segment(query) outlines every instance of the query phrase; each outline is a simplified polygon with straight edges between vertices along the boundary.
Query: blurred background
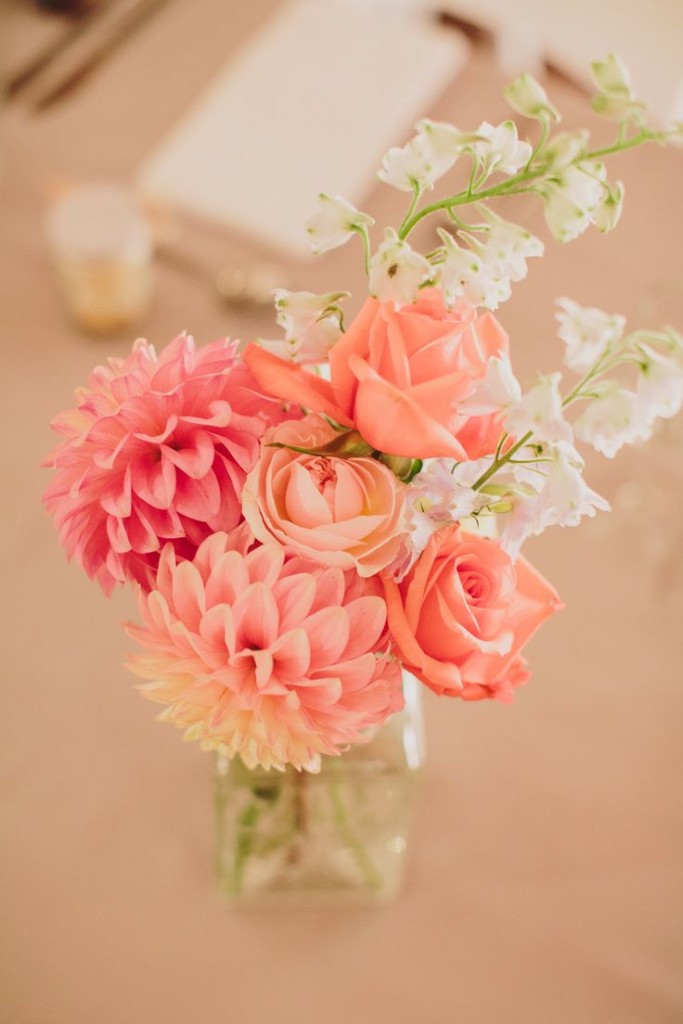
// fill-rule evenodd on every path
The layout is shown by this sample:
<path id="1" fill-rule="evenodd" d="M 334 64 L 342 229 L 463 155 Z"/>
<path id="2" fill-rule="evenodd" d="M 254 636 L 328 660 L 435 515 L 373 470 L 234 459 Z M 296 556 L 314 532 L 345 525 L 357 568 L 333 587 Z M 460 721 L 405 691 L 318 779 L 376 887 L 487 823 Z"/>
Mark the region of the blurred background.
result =
<path id="1" fill-rule="evenodd" d="M 552 530 L 529 545 L 530 556 L 568 604 L 528 647 L 534 677 L 512 706 L 469 706 L 427 696 L 428 757 L 408 886 L 397 905 L 381 910 L 236 915 L 217 904 L 213 893 L 210 765 L 206 756 L 154 721 L 122 665 L 128 643 L 116 623 L 135 614 L 129 594 L 106 598 L 65 559 L 39 501 L 48 476 L 38 463 L 53 446 L 48 423 L 97 363 L 126 352 L 140 334 L 160 347 L 184 329 L 202 343 L 218 337 L 275 337 L 271 289 L 351 290 L 350 313 L 359 308 L 365 287 L 361 256 L 349 246 L 315 260 L 307 254 L 302 224 L 320 191 L 342 194 L 386 225 L 399 223 L 406 198 L 375 180 L 381 156 L 426 115 L 468 129 L 511 116 L 501 90 L 522 69 L 537 74 L 563 115 L 563 128 L 590 127 L 599 143 L 614 132 L 590 113 L 586 67 L 613 49 L 621 54 L 659 122 L 683 119 L 683 4 L 678 0 L 432 0 L 51 0 L 1 0 L 0 77 L 4 83 L 0 135 L 0 314 L 2 350 L 2 533 L 3 713 L 0 717 L 2 943 L 0 1018 L 8 1024 L 137 1024 L 279 1020 L 282 1024 L 407 1022 L 486 1024 L 678 1024 L 683 1018 L 681 743 L 683 427 L 672 422 L 647 447 L 589 464 L 588 481 L 612 501 L 615 511 L 574 531 Z M 526 196 L 502 212 L 544 238 L 548 251 L 498 314 L 511 336 L 514 367 L 523 382 L 560 365 L 552 302 L 559 295 L 626 315 L 631 326 L 683 325 L 683 151 L 649 147 L 617 157 L 608 174 L 625 182 L 626 202 L 620 226 L 604 238 L 592 230 L 564 248 L 547 238 L 539 202 Z"/>

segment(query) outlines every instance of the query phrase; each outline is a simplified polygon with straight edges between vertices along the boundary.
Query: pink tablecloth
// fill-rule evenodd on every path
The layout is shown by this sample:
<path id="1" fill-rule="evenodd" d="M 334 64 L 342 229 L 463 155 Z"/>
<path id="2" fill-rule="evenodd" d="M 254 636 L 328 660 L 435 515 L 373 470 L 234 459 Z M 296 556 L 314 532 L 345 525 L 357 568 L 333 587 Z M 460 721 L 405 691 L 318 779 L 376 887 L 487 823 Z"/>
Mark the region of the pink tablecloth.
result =
<path id="1" fill-rule="evenodd" d="M 680 900 L 683 895 L 681 804 L 683 689 L 681 682 L 682 555 L 680 442 L 657 460 L 634 455 L 591 469 L 591 483 L 600 491 L 636 495 L 639 519 L 624 510 L 579 530 L 549 533 L 530 549 L 536 564 L 551 578 L 568 604 L 529 647 L 534 680 L 510 708 L 427 700 L 429 757 L 408 884 L 403 899 L 384 911 L 233 914 L 217 903 L 212 888 L 212 813 L 208 761 L 140 702 L 121 663 L 126 644 L 116 622 L 134 612 L 125 595 L 108 602 L 64 558 L 38 502 L 46 477 L 36 466 L 51 444 L 47 423 L 97 359 L 126 351 L 130 339 L 94 344 L 66 325 L 40 236 L 43 199 L 56 182 L 91 175 L 127 177 L 233 49 L 267 16 L 268 0 L 243 5 L 175 0 L 73 99 L 38 120 L 19 104 L 7 111 L 0 192 L 2 235 L 2 578 L 3 668 L 0 758 L 2 797 L 2 1020 L 10 1024 L 218 1024 L 223 1021 L 342 1024 L 454 1024 L 676 1024 L 683 1019 Z M 520 376 L 557 365 L 561 347 L 553 338 L 552 299 L 561 293 L 642 319 L 649 295 L 671 289 L 666 312 L 683 326 L 680 205 L 669 198 L 682 181 L 682 153 L 655 151 L 633 153 L 619 162 L 629 201 L 619 230 L 602 239 L 593 232 L 534 267 L 501 315 L 511 334 Z M 144 330 L 158 344 L 186 326 L 202 341 L 223 334 L 266 333 L 269 321 L 223 310 L 203 283 L 161 266 L 156 306 Z M 491 57 L 483 50 L 430 114 L 464 126 L 507 116 Z M 344 250 L 311 267 L 288 267 L 291 283 L 319 290 L 362 285 Z M 218 260 L 258 260 L 259 248 L 242 240 L 211 237 L 203 251 Z M 570 125 L 584 118 L 584 100 L 557 81 L 551 88 Z M 377 189 L 369 201 L 375 215 L 396 217 L 400 197 Z M 647 540 L 646 524 L 666 542 L 662 561 Z M 649 485 L 640 491 L 623 487 L 645 468 Z M 528 201 L 524 216 L 540 232 L 538 208 Z"/>

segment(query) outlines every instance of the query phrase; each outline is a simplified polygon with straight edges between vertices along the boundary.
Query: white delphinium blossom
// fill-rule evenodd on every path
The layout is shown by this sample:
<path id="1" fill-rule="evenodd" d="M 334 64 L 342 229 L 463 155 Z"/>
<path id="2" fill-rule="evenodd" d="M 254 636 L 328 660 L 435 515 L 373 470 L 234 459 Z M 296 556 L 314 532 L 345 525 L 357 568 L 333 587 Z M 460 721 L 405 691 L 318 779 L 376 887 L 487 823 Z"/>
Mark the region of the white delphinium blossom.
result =
<path id="1" fill-rule="evenodd" d="M 597 308 L 583 307 L 569 298 L 559 298 L 556 303 L 562 310 L 556 314 L 556 319 L 559 323 L 558 335 L 567 346 L 564 361 L 567 366 L 579 374 L 585 374 L 596 361 L 603 351 L 617 343 L 622 337 L 626 318 L 617 314 L 610 315 Z"/>
<path id="2" fill-rule="evenodd" d="M 586 162 L 568 166 L 558 174 L 542 183 L 538 189 L 544 201 L 544 214 L 547 225 L 557 241 L 564 242 L 575 240 L 595 219 L 607 188 L 605 181 L 606 173 L 604 165 L 598 162 Z"/>
<path id="3" fill-rule="evenodd" d="M 318 198 L 319 204 L 318 209 L 305 223 L 311 249 L 315 253 L 320 254 L 343 245 L 356 233 L 361 233 L 374 224 L 374 219 L 367 214 L 358 210 L 347 200 L 339 196 L 331 196 L 321 193 Z"/>
<path id="4" fill-rule="evenodd" d="M 412 564 L 424 549 L 433 533 L 442 528 L 470 516 L 490 504 L 491 498 L 481 492 L 472 490 L 471 483 L 475 481 L 470 477 L 467 481 L 459 479 L 460 466 L 447 458 L 425 460 L 422 470 L 412 482 L 407 492 L 403 515 L 405 528 L 408 533 Z M 402 568 L 404 572 L 408 571 L 409 565 Z"/>
<path id="5" fill-rule="evenodd" d="M 498 172 L 511 175 L 515 174 L 528 163 L 532 153 L 532 148 L 529 142 L 519 141 L 515 122 L 508 120 L 496 126 L 484 121 L 477 130 L 480 140 L 471 144 L 471 149 L 486 174 Z"/>
<path id="6" fill-rule="evenodd" d="M 395 230 L 388 227 L 385 232 L 385 238 L 370 262 L 369 289 L 371 295 L 383 301 L 392 301 L 399 305 L 411 303 L 415 300 L 420 287 L 430 281 L 434 275 L 434 269 L 427 259 L 413 250 L 407 242 L 400 240 Z"/>
<path id="7" fill-rule="evenodd" d="M 645 119 L 646 105 L 637 99 L 634 95 L 629 71 L 620 59 L 615 54 L 611 54 L 603 61 L 594 62 L 591 66 L 592 76 L 601 93 L 592 100 L 593 110 L 612 121 L 634 120 L 643 123 Z"/>
<path id="8" fill-rule="evenodd" d="M 616 381 L 608 380 L 596 383 L 592 388 L 594 396 L 574 424 L 575 435 L 580 440 L 584 441 L 609 458 L 613 458 L 617 451 L 626 444 L 648 439 L 652 431 L 652 418 L 645 413 L 635 393 L 619 385 Z"/>
<path id="9" fill-rule="evenodd" d="M 622 214 L 625 191 L 623 183 L 619 181 L 613 186 L 608 186 L 595 213 L 594 222 L 599 231 L 605 233 L 612 230 L 618 223 Z"/>
<path id="10" fill-rule="evenodd" d="M 471 416 L 488 415 L 503 410 L 519 401 L 522 394 L 520 385 L 514 374 L 507 353 L 501 353 L 488 359 L 483 379 L 476 382 L 470 396 L 458 405 L 458 410 Z"/>
<path id="11" fill-rule="evenodd" d="M 532 432 L 535 440 L 545 442 L 572 441 L 572 427 L 564 418 L 559 385 L 562 375 L 558 372 L 539 378 L 538 382 L 516 402 L 507 407 L 504 417 L 505 428 L 511 435 L 520 437 L 528 432 Z"/>
<path id="12" fill-rule="evenodd" d="M 543 161 L 549 170 L 556 172 L 577 161 L 586 154 L 589 133 L 585 130 L 574 132 L 566 132 L 555 135 L 549 142 L 543 151 Z"/>
<path id="13" fill-rule="evenodd" d="M 386 183 L 404 191 L 424 190 L 433 188 L 435 182 L 447 172 L 465 150 L 466 144 L 477 137 L 459 132 L 453 125 L 424 119 L 417 126 L 416 135 L 403 147 L 392 147 L 382 160 L 382 167 L 377 176 Z"/>
<path id="14" fill-rule="evenodd" d="M 258 341 L 261 346 L 288 360 L 298 363 L 322 363 L 341 334 L 341 311 L 338 303 L 350 295 L 346 292 L 337 292 L 318 294 L 304 291 L 295 292 L 279 289 L 274 292 L 277 323 L 285 329 L 284 339 L 269 341 Z"/>
<path id="15" fill-rule="evenodd" d="M 439 278 L 444 294 L 445 303 L 449 308 L 462 299 L 472 306 L 494 310 L 511 296 L 511 288 L 509 276 L 502 272 L 494 265 L 488 264 L 474 249 L 461 247 L 449 233 L 439 227 L 437 231 L 445 246 L 445 257 L 440 266 Z"/>
<path id="16" fill-rule="evenodd" d="M 499 488 L 499 504 L 491 509 L 497 513 L 497 532 L 502 546 L 512 558 L 516 558 L 524 542 L 531 536 L 539 534 L 551 526 L 577 526 L 583 517 L 594 517 L 597 511 L 609 511 L 609 503 L 588 486 L 583 477 L 584 460 L 572 445 L 565 441 L 550 445 L 532 446 L 519 452 L 529 451 L 529 459 L 522 457 L 519 463 L 506 466 Z M 492 480 L 498 481 L 498 473 Z"/>
<path id="17" fill-rule="evenodd" d="M 538 495 L 534 533 L 540 533 L 550 525 L 577 526 L 584 516 L 593 517 L 598 510 L 609 511 L 609 503 L 586 484 L 582 474 L 586 462 L 570 443 L 560 442 L 549 447 L 547 453 L 550 459 L 547 475 Z"/>
<path id="18" fill-rule="evenodd" d="M 650 422 L 657 418 L 672 418 L 683 408 L 683 362 L 662 354 L 643 343 L 639 348 L 639 354 L 642 358 L 640 375 L 636 387 L 637 404 L 640 415 Z"/>
<path id="19" fill-rule="evenodd" d="M 524 116 L 541 120 L 545 119 L 557 122 L 561 120 L 559 111 L 549 99 L 543 87 L 529 73 L 524 73 L 512 82 L 504 91 L 504 96 L 513 109 Z"/>
<path id="20" fill-rule="evenodd" d="M 499 274 L 507 276 L 512 281 L 517 282 L 525 278 L 527 274 L 526 259 L 543 256 L 544 244 L 527 230 L 516 224 L 502 219 L 484 207 L 484 213 L 489 224 L 482 253 L 482 259 L 486 265 L 493 265 Z"/>

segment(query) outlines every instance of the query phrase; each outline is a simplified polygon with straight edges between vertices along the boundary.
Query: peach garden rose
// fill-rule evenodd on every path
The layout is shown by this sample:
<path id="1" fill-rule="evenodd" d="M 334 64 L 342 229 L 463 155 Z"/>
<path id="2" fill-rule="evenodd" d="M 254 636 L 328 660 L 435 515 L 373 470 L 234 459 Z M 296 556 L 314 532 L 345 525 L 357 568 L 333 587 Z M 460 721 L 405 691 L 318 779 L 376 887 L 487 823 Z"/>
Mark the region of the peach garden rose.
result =
<path id="1" fill-rule="evenodd" d="M 311 415 L 302 420 L 284 423 L 266 435 L 259 460 L 247 478 L 242 496 L 243 513 L 255 536 L 264 542 L 273 540 L 322 565 L 357 570 L 361 576 L 368 577 L 385 568 L 397 555 L 401 542 L 401 516 L 406 488 L 386 466 L 371 457 L 341 458 L 297 452 L 288 447 L 313 449 L 323 447 L 339 435 L 322 417 Z"/>
<path id="2" fill-rule="evenodd" d="M 458 524 L 434 533 L 420 558 L 400 584 L 386 575 L 383 579 L 388 609 L 389 626 L 404 665 L 436 693 L 457 696 L 467 700 L 490 698 L 509 700 L 513 689 L 529 677 L 520 651 L 542 622 L 562 606 L 557 594 L 542 576 L 524 559 L 513 562 L 496 541 L 463 531 Z"/>

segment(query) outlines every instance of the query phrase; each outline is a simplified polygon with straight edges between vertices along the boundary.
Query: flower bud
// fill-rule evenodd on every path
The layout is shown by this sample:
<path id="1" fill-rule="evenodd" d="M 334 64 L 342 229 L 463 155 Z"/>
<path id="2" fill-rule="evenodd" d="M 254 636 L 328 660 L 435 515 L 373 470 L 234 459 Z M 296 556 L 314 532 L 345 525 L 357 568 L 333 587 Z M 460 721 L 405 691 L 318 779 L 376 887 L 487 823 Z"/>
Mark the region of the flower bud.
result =
<path id="1" fill-rule="evenodd" d="M 319 197 L 319 207 L 316 213 L 310 217 L 306 223 L 306 228 L 312 251 L 317 255 L 345 244 L 352 235 L 374 224 L 374 219 L 367 214 L 357 210 L 351 203 L 339 196 L 331 196 L 321 193 Z"/>
<path id="2" fill-rule="evenodd" d="M 504 95 L 511 107 L 516 111 L 524 116 L 540 120 L 551 120 L 559 123 L 561 117 L 559 111 L 551 102 L 542 86 L 529 73 L 524 73 L 512 82 L 504 91 Z"/>
<path id="3" fill-rule="evenodd" d="M 633 94 L 630 74 L 627 68 L 618 56 L 610 53 L 605 60 L 592 63 L 591 70 L 593 78 L 599 90 L 603 93 L 610 96 L 622 96 L 628 98 L 633 98 Z"/>

